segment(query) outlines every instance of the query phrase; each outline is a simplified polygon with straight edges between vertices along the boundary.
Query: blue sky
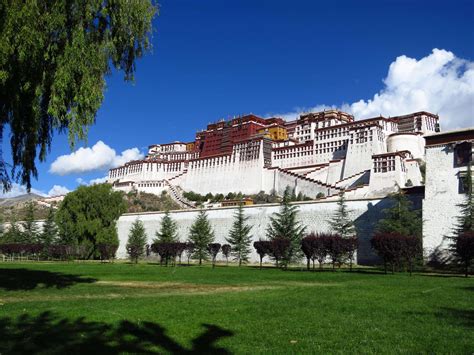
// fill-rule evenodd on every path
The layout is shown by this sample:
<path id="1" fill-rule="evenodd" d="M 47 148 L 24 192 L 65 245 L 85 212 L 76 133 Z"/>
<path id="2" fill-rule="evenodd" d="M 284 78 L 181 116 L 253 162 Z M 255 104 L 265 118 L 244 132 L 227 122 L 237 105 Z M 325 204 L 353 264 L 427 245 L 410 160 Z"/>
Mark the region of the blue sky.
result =
<path id="1" fill-rule="evenodd" d="M 51 152 L 46 163 L 39 163 L 39 180 L 33 182 L 34 189 L 47 193 L 55 184 L 71 190 L 78 186 L 78 181 L 86 182 L 106 175 L 107 167 L 123 160 L 119 155 L 125 150 L 137 147 L 126 156 L 144 154 L 149 144 L 179 140 L 192 140 L 196 130 L 217 119 L 251 112 L 262 115 L 278 114 L 290 119 L 299 112 L 327 105 L 341 107 L 363 118 L 375 112 L 390 115 L 421 109 L 439 112 L 447 117 L 443 127 L 450 128 L 472 125 L 474 94 L 471 87 L 474 79 L 474 1 L 261 1 L 161 0 L 160 14 L 154 21 L 153 51 L 138 62 L 135 84 L 125 83 L 119 72 L 107 79 L 108 86 L 103 105 L 97 116 L 97 123 L 90 128 L 87 147 L 92 147 L 99 141 L 104 142 L 93 151 L 87 150 L 74 158 L 78 169 L 68 169 L 68 156 L 62 160 L 62 168 L 50 173 L 51 165 L 59 156 L 71 154 L 65 136 L 55 136 Z M 108 155 L 109 163 L 89 164 L 100 154 Z M 7 158 L 10 150 L 4 145 L 4 153 Z M 104 147 L 115 150 L 116 156 Z M 22 191 L 17 185 L 15 191 Z"/>

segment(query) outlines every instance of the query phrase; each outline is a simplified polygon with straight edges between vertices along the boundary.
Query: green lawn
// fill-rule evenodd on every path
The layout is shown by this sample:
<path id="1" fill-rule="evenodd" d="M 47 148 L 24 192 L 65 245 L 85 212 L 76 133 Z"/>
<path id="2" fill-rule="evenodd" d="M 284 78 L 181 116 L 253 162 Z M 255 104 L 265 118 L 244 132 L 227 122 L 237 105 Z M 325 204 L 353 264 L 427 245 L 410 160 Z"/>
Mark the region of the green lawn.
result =
<path id="1" fill-rule="evenodd" d="M 416 274 L 411 277 L 407 274 L 384 275 L 368 268 L 357 272 L 309 272 L 297 270 L 282 271 L 270 268 L 261 270 L 250 267 L 163 267 L 148 264 L 44 263 L 0 263 L 0 354 L 15 353 L 96 353 L 107 354 L 120 352 L 225 353 L 464 353 L 474 353 L 474 278 L 468 278 Z"/>

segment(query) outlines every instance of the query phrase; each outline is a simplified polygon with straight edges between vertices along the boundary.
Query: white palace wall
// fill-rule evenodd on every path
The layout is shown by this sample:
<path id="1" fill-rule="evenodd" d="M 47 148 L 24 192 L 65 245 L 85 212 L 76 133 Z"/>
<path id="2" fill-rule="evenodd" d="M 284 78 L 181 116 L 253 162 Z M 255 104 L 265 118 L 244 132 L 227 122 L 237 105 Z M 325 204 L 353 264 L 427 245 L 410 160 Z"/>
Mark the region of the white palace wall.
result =
<path id="1" fill-rule="evenodd" d="M 358 264 L 371 264 L 379 260 L 370 248 L 370 241 L 376 224 L 381 217 L 381 211 L 390 206 L 390 200 L 385 199 L 378 199 L 348 200 L 347 205 L 351 211 L 350 216 L 355 222 L 359 237 L 359 249 L 357 260 Z M 299 205 L 299 219 L 307 228 L 307 232 L 313 231 L 317 232 L 330 231 L 328 222 L 334 214 L 337 208 L 337 201 L 328 202 L 324 201 L 299 202 L 294 204 Z M 138 218 L 144 223 L 149 243 L 154 239 L 155 233 L 159 228 L 164 213 L 154 213 L 125 214 L 120 217 L 117 224 L 120 244 L 117 254 L 117 258 L 126 258 L 125 246 L 132 223 Z M 271 204 L 269 205 L 256 205 L 244 207 L 245 213 L 249 218 L 248 223 L 253 226 L 251 233 L 253 237 L 252 242 L 261 239 L 265 239 L 266 231 L 271 215 L 279 210 L 279 204 Z M 236 208 L 219 208 L 206 210 L 211 224 L 215 232 L 216 242 L 224 244 L 233 222 L 233 218 Z M 180 241 L 186 241 L 190 227 L 199 212 L 198 210 L 179 210 L 171 212 L 171 217 L 177 221 Z M 259 258 L 252 245 L 251 262 L 258 262 Z"/>
<path id="2" fill-rule="evenodd" d="M 457 222 L 456 218 L 460 213 L 460 208 L 457 206 L 464 201 L 466 195 L 459 192 L 459 173 L 466 170 L 466 167 L 454 167 L 453 149 L 446 145 L 436 145 L 438 146 L 426 147 L 426 154 L 427 166 L 426 164 L 425 198 L 423 201 L 423 234 L 426 247 L 431 251 L 438 247 L 443 248 L 447 248 L 448 242 L 445 237 L 452 235 L 453 229 Z"/>

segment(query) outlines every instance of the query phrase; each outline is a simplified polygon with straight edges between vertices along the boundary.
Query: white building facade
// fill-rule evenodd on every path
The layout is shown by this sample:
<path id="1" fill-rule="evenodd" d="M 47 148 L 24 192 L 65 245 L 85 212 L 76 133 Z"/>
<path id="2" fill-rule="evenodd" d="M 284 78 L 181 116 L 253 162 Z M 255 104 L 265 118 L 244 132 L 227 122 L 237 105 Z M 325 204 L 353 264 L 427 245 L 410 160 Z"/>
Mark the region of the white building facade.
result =
<path id="1" fill-rule="evenodd" d="M 263 119 L 253 115 L 249 115 L 228 121 L 220 121 L 210 125 L 208 129 L 197 133 L 195 142 L 185 143 L 179 142 L 150 146 L 145 160 L 133 161 L 109 171 L 108 180 L 116 189 L 126 191 L 137 190 L 158 194 L 165 190 L 170 191 L 172 196 L 182 199 L 181 191 L 193 191 L 201 194 L 237 192 L 252 194 L 262 191 L 282 194 L 287 185 L 311 198 L 330 198 L 345 190 L 353 198 L 382 197 L 400 187 L 421 185 L 420 165 L 424 160 L 424 135 L 434 133 L 439 125 L 437 116 L 424 111 L 408 115 L 388 118 L 382 116 L 356 121 L 352 115 L 336 110 L 302 114 L 298 120 L 287 122 L 277 118 Z M 269 135 L 271 130 L 278 130 L 286 139 L 274 139 Z"/>
<path id="2" fill-rule="evenodd" d="M 436 251 L 441 251 L 446 249 L 449 243 L 446 237 L 453 236 L 453 231 L 457 222 L 457 218 L 460 214 L 459 205 L 467 199 L 465 183 L 469 164 L 472 164 L 474 136 L 474 128 L 466 129 L 435 134 L 426 136 L 426 167 L 425 194 L 423 202 L 423 244 L 428 255 Z"/>

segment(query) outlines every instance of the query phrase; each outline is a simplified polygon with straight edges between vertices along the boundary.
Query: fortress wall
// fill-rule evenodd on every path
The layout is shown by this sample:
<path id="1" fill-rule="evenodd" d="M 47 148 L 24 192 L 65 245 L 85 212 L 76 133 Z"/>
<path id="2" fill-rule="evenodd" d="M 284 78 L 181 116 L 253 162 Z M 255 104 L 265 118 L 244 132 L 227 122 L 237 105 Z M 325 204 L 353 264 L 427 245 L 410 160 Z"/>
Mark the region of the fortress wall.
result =
<path id="1" fill-rule="evenodd" d="M 320 181 L 326 181 L 327 179 L 329 167 L 325 167 L 313 172 L 312 172 L 307 175 L 305 175 L 309 178 Z"/>
<path id="2" fill-rule="evenodd" d="M 327 179 L 322 181 L 327 183 L 328 184 L 333 185 L 342 178 L 342 171 L 344 164 L 344 160 L 340 160 L 338 161 L 330 162 L 328 169 Z"/>
<path id="3" fill-rule="evenodd" d="M 373 164 L 372 157 L 373 153 L 374 154 L 386 153 L 385 143 L 375 140 L 371 142 L 349 144 L 348 152 L 346 158 L 343 175 L 343 179 L 353 175 L 366 170 L 370 170 Z"/>
<path id="4" fill-rule="evenodd" d="M 460 182 L 459 175 L 461 171 L 466 171 L 466 167 L 453 167 L 454 160 L 452 151 L 448 146 L 430 146 L 426 148 L 426 161 L 428 162 L 426 166 L 425 191 L 425 198 L 423 201 L 423 234 L 425 243 L 430 252 L 439 247 L 447 247 L 448 242 L 444 237 L 452 235 L 455 226 L 457 222 L 457 218 L 460 214 L 460 208 L 458 205 L 465 202 L 465 194 L 459 193 Z"/>
<path id="5" fill-rule="evenodd" d="M 205 194 L 209 192 L 216 193 L 241 192 L 248 194 L 258 193 L 263 187 L 263 162 L 261 158 L 247 161 L 237 161 L 234 163 L 230 163 L 212 166 L 193 168 L 189 169 L 187 173 L 182 177 L 179 183 L 182 188 L 187 191 L 193 191 L 201 194 Z"/>
<path id="6" fill-rule="evenodd" d="M 279 195 L 283 195 L 284 192 L 288 185 L 292 189 L 296 188 L 296 195 L 300 192 L 309 197 L 315 198 L 318 193 L 322 193 L 325 195 L 329 194 L 328 188 L 300 178 L 278 171 L 278 181 L 276 190 Z"/>
<path id="7" fill-rule="evenodd" d="M 387 199 L 365 199 L 363 200 L 348 200 L 347 203 L 350 210 L 350 215 L 354 220 L 359 233 L 360 247 L 357 259 L 359 264 L 370 264 L 379 260 L 370 248 L 370 240 L 377 222 L 382 216 L 380 211 L 389 207 L 391 202 Z M 299 219 L 306 226 L 308 232 L 312 231 L 317 232 L 330 231 L 328 222 L 337 208 L 337 201 L 312 201 L 294 203 L 299 206 Z M 125 247 L 131 225 L 137 218 L 144 222 L 150 244 L 156 232 L 159 228 L 164 213 L 143 213 L 141 214 L 123 214 L 117 223 L 120 245 L 117 256 L 119 258 L 126 258 L 126 252 Z M 264 239 L 271 215 L 279 210 L 279 205 L 275 204 L 257 205 L 244 207 L 246 215 L 250 217 L 248 223 L 253 226 L 252 231 L 253 241 Z M 216 241 L 223 245 L 232 225 L 235 208 L 215 208 L 206 211 L 215 232 Z M 171 211 L 172 218 L 176 220 L 178 224 L 180 241 L 185 241 L 188 237 L 189 228 L 198 214 L 198 210 Z M 258 256 L 252 246 L 251 262 L 258 262 Z M 268 260 L 267 256 L 264 260 Z"/>

